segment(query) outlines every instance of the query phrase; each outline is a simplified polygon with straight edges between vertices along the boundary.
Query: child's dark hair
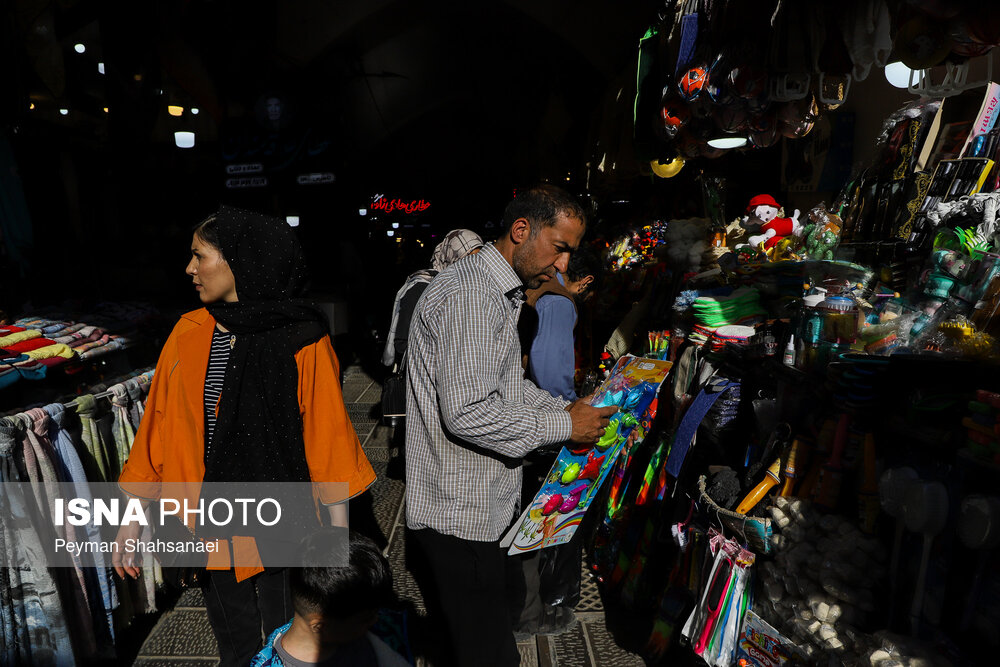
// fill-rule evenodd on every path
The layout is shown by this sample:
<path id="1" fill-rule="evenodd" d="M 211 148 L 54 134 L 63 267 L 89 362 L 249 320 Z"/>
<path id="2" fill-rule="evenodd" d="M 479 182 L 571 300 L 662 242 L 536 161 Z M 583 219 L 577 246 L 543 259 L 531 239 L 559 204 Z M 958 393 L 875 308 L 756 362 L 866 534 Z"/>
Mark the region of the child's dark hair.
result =
<path id="1" fill-rule="evenodd" d="M 582 246 L 572 254 L 568 263 L 567 274 L 568 278 L 572 281 L 576 281 L 589 275 L 594 277 L 596 283 L 600 279 L 602 271 L 601 258 L 588 247 Z"/>
<path id="2" fill-rule="evenodd" d="M 330 553 L 347 548 L 347 567 L 313 566 L 291 569 L 290 581 L 293 604 L 296 613 L 302 616 L 318 613 L 326 617 L 342 619 L 360 612 L 388 606 L 394 601 L 391 570 L 388 562 L 372 540 L 355 532 L 350 532 L 348 537 L 342 529 L 324 529 L 314 533 L 303 541 L 303 562 L 330 562 Z"/>

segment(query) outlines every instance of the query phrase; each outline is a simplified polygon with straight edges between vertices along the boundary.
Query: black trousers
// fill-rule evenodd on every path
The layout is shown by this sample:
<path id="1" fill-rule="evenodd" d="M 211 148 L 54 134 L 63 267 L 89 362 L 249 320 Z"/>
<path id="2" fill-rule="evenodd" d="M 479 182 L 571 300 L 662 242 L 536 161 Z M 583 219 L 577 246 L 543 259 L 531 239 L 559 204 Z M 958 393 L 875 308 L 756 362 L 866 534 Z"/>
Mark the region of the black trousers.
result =
<path id="1" fill-rule="evenodd" d="M 233 570 L 208 572 L 207 580 L 202 587 L 209 619 L 218 644 L 221 660 L 220 667 L 247 667 L 253 657 L 260 649 L 265 638 L 276 629 L 289 621 L 293 615 L 289 582 L 289 570 L 281 569 L 269 570 L 237 583 Z"/>
<path id="2" fill-rule="evenodd" d="M 512 630 L 523 600 L 523 577 L 519 560 L 508 556 L 497 542 L 476 542 L 442 534 L 430 529 L 408 530 L 406 543 L 414 549 L 413 558 L 419 558 L 419 566 L 413 573 L 424 580 L 420 584 L 426 598 L 432 629 L 446 649 L 434 664 L 482 667 L 520 665 L 520 659 Z"/>

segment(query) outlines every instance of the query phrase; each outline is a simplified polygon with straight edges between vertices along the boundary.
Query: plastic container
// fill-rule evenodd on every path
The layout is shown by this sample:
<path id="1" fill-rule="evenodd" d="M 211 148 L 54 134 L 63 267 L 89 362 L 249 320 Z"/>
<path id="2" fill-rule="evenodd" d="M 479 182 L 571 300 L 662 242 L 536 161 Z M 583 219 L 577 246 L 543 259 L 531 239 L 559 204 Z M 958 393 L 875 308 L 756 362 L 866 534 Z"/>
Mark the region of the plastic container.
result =
<path id="1" fill-rule="evenodd" d="M 823 311 L 822 339 L 830 343 L 851 345 L 855 342 L 859 325 L 859 311 L 855 302 L 851 298 L 843 296 L 827 296 L 820 305 L 819 310 Z"/>

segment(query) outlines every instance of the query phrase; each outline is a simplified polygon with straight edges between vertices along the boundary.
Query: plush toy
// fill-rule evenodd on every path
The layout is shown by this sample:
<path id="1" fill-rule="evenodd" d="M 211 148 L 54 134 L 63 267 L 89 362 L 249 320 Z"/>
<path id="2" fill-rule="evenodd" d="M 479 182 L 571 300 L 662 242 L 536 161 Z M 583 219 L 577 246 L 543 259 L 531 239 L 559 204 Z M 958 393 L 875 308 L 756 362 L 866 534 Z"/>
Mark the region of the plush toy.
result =
<path id="1" fill-rule="evenodd" d="M 774 198 L 767 194 L 754 196 L 747 205 L 747 214 L 744 218 L 742 223 L 751 235 L 748 240 L 751 246 L 758 247 L 763 243 L 765 251 L 776 245 L 784 238 L 794 234 L 800 236 L 802 227 L 798 220 L 800 212 L 797 208 L 791 217 L 777 217 L 781 208 Z"/>

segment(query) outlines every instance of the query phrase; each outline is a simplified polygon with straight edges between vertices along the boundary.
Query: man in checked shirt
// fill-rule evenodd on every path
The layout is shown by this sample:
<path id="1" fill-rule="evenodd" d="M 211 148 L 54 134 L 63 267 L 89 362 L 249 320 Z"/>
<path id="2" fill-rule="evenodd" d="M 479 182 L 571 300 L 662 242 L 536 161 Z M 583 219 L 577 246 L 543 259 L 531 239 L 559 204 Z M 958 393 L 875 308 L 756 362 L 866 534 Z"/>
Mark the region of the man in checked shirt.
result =
<path id="1" fill-rule="evenodd" d="M 526 289 L 536 288 L 567 269 L 568 259 L 585 234 L 585 213 L 577 201 L 559 188 L 546 185 L 519 193 L 504 211 L 504 234 L 476 255 L 463 258 L 437 276 L 418 302 L 411 325 L 408 352 L 406 443 L 406 503 L 409 543 L 428 570 L 424 590 L 429 609 L 447 635 L 445 662 L 461 665 L 518 665 L 519 659 L 512 628 L 522 600 L 514 598 L 523 587 L 520 563 L 500 550 L 499 541 L 518 512 L 523 456 L 538 447 L 566 442 L 597 443 L 616 407 L 591 408 L 588 397 L 571 403 L 540 389 L 523 376 L 517 322 Z"/>

